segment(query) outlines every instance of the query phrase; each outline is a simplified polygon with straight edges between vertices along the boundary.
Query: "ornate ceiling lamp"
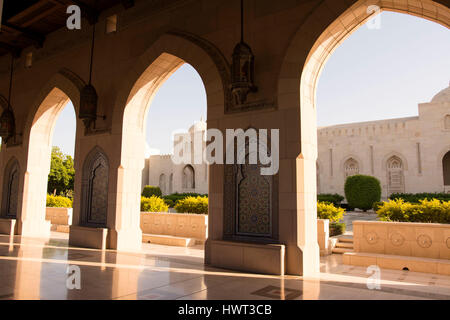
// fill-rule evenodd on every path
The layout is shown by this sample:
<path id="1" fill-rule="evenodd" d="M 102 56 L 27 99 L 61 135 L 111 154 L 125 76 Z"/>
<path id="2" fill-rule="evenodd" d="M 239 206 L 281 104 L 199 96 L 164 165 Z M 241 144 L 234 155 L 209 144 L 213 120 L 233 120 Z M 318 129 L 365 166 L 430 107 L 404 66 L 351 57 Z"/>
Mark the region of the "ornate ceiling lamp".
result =
<path id="1" fill-rule="evenodd" d="M 243 105 L 247 100 L 248 93 L 257 91 L 257 88 L 254 83 L 254 56 L 249 45 L 244 42 L 244 7 L 243 0 L 241 0 L 241 41 L 235 46 L 232 57 L 231 78 L 231 90 L 234 100 L 235 105 Z"/>
<path id="2" fill-rule="evenodd" d="M 93 60 L 94 49 L 95 39 L 95 22 L 93 25 L 92 42 L 91 47 L 90 64 L 89 77 L 89 81 L 87 85 L 82 88 L 80 95 L 80 104 L 79 117 L 83 122 L 86 128 L 89 129 L 96 119 L 97 117 L 97 108 L 98 96 L 95 89 L 91 83 L 92 78 Z"/>
<path id="3" fill-rule="evenodd" d="M 11 105 L 11 98 L 12 86 L 13 76 L 14 58 L 13 54 L 11 60 L 10 75 L 10 79 L 8 97 L 8 106 L 3 112 L 0 117 L 0 136 L 4 143 L 8 143 L 8 140 L 15 135 L 15 120 L 13 111 Z"/>

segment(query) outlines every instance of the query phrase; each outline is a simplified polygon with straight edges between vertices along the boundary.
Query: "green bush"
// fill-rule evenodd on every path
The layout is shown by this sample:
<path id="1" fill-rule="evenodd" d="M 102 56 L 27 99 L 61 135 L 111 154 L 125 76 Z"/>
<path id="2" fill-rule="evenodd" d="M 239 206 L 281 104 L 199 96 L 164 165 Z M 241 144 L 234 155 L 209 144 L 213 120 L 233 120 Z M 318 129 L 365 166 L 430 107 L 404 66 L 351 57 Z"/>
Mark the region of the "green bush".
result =
<path id="1" fill-rule="evenodd" d="M 343 196 L 336 193 L 337 194 L 318 194 L 317 197 L 317 201 L 324 202 L 326 202 L 334 204 L 335 206 L 339 206 L 342 201 L 344 198 Z"/>
<path id="2" fill-rule="evenodd" d="M 325 202 L 317 202 L 317 215 L 319 219 L 329 219 L 331 223 L 332 222 L 339 222 L 343 217 L 345 213 L 344 209 L 339 207 L 335 207 L 333 204 Z"/>
<path id="3" fill-rule="evenodd" d="M 49 195 L 47 193 L 46 203 L 46 207 L 57 207 L 68 208 L 72 208 L 73 202 L 70 198 L 65 197 L 61 196 L 57 196 Z"/>
<path id="4" fill-rule="evenodd" d="M 199 196 L 204 197 L 208 197 L 208 195 L 201 194 L 195 193 L 175 193 L 169 195 L 163 196 L 163 198 L 169 206 L 169 207 L 174 208 L 177 202 L 178 201 L 184 199 L 188 197 L 197 197 Z"/>
<path id="5" fill-rule="evenodd" d="M 150 198 L 145 197 L 141 197 L 141 212 L 167 212 L 169 208 L 162 198 L 152 195 L 154 196 L 148 197 Z"/>
<path id="6" fill-rule="evenodd" d="M 170 199 L 166 199 L 164 196 L 163 199 L 166 204 L 169 208 L 173 208 L 175 206 L 175 202 L 174 201 Z"/>
<path id="7" fill-rule="evenodd" d="M 177 201 L 175 208 L 178 213 L 187 213 L 204 214 L 208 214 L 208 198 L 206 197 L 196 196 L 198 197 L 188 197 Z"/>
<path id="8" fill-rule="evenodd" d="M 378 179 L 374 177 L 365 175 L 355 175 L 347 177 L 344 188 L 346 197 L 349 207 L 362 209 L 362 210 L 366 211 L 372 208 L 373 204 L 380 201 L 381 197 L 381 187 L 380 183 Z"/>
<path id="9" fill-rule="evenodd" d="M 331 222 L 329 226 L 330 236 L 336 236 L 345 233 L 346 228 L 346 224 L 344 223 L 333 222 L 332 224 Z"/>
<path id="10" fill-rule="evenodd" d="M 375 212 L 379 210 L 378 209 L 382 206 L 383 206 L 384 202 L 378 201 L 376 202 L 374 202 L 372 206 L 372 208 Z"/>
<path id="11" fill-rule="evenodd" d="M 383 202 L 383 205 L 377 210 L 377 214 L 381 221 L 417 222 L 434 223 L 441 223 L 450 224 L 450 201 L 441 201 L 437 199 L 427 200 L 419 200 L 419 203 L 412 203 L 406 202 L 402 199 L 397 199 L 395 200 L 390 200 L 387 202 Z"/>
<path id="12" fill-rule="evenodd" d="M 162 196 L 162 193 L 160 188 L 156 186 L 152 186 L 148 185 L 144 187 L 142 194 L 143 197 L 149 198 L 153 196 L 160 197 Z"/>
<path id="13" fill-rule="evenodd" d="M 417 194 L 409 193 L 394 193 L 389 196 L 389 199 L 393 200 L 398 199 L 402 199 L 406 202 L 415 203 L 419 203 L 420 201 L 425 199 L 430 200 L 435 199 L 443 201 L 450 201 L 450 194 L 448 193 L 415 193 Z"/>

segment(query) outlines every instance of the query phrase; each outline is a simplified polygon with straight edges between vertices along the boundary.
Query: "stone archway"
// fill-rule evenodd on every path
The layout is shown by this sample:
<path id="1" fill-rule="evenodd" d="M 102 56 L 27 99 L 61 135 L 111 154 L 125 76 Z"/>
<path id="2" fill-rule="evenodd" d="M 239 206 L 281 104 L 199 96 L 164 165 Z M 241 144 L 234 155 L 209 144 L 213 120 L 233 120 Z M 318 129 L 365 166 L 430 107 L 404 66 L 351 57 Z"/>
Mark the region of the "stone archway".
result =
<path id="1" fill-rule="evenodd" d="M 444 189 L 445 192 L 450 192 L 450 151 L 448 151 L 444 156 L 442 160 L 443 173 Z"/>
<path id="2" fill-rule="evenodd" d="M 298 29 L 285 52 L 278 79 L 277 97 L 279 109 L 283 111 L 290 122 L 290 153 L 295 154 L 295 159 L 288 159 L 292 177 L 296 177 L 296 185 L 284 191 L 286 195 L 280 193 L 280 197 L 296 194 L 297 202 L 294 215 L 289 219 L 295 226 L 293 234 L 297 239 L 298 250 L 297 257 L 302 263 L 303 275 L 316 273 L 318 269 L 318 256 L 316 244 L 316 235 L 313 231 L 317 229 L 316 210 L 316 172 L 317 146 L 317 127 L 315 101 L 317 83 L 326 61 L 337 47 L 355 30 L 362 25 L 371 17 L 384 10 L 400 12 L 424 18 L 438 23 L 448 28 L 450 24 L 450 10 L 443 5 L 431 0 L 420 0 L 412 2 L 400 0 L 392 0 L 388 1 L 380 0 L 360 0 L 355 2 L 350 6 L 346 1 L 318 2 L 311 10 Z M 295 259 L 287 256 L 286 266 L 288 271 L 295 267 Z M 367 10 L 372 5 L 378 6 L 379 11 Z"/>
<path id="3" fill-rule="evenodd" d="M 140 181 L 144 163 L 145 135 L 146 125 L 145 120 L 149 105 L 161 85 L 184 63 L 190 64 L 199 74 L 204 84 L 207 98 L 207 115 L 209 124 L 223 116 L 225 108 L 225 99 L 223 74 L 217 64 L 217 55 L 210 53 L 216 49 L 203 40 L 194 36 L 177 33 L 169 33 L 163 35 L 149 47 L 139 59 L 126 77 L 118 93 L 113 115 L 112 135 L 120 138 L 120 164 L 117 174 L 117 184 L 114 191 L 115 215 L 112 222 L 111 239 L 115 239 L 112 248 L 134 250 L 141 247 L 142 235 L 139 224 L 140 198 L 140 186 L 133 181 Z M 209 222 L 222 219 L 221 199 L 222 193 L 219 187 L 214 190 L 209 190 L 210 196 L 216 194 L 217 203 L 214 210 L 209 210 Z M 216 229 L 214 234 L 209 235 L 210 239 L 223 237 L 221 230 Z M 214 170 L 218 176 L 224 174 L 219 170 Z"/>
<path id="4" fill-rule="evenodd" d="M 27 237 L 48 237 L 50 233 L 50 222 L 45 220 L 46 194 L 48 177 L 50 166 L 51 144 L 54 126 L 59 115 L 70 99 L 74 106 L 76 115 L 78 114 L 79 94 L 84 82 L 75 75 L 64 68 L 47 81 L 34 100 L 26 119 L 21 137 L 21 144 L 13 148 L 6 148 L 2 154 L 2 160 L 14 154 L 19 164 L 23 168 L 18 177 L 18 193 L 19 199 L 17 205 L 17 221 L 18 233 Z M 4 187 L 4 183 L 0 183 L 0 187 Z"/>

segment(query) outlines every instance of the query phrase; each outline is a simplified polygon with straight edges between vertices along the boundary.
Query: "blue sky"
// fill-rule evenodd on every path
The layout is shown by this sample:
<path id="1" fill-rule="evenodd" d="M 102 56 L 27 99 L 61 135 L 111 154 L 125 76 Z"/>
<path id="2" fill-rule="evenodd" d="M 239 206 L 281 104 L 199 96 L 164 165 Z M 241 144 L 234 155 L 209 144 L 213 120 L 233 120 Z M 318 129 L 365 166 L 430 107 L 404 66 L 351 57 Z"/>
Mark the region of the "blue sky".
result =
<path id="1" fill-rule="evenodd" d="M 436 93 L 449 85 L 450 75 L 450 31 L 444 27 L 430 21 L 399 13 L 384 12 L 380 15 L 381 21 L 381 29 L 368 29 L 365 25 L 358 29 L 338 47 L 327 62 L 320 77 L 317 90 L 317 113 L 319 126 L 417 115 L 417 103 L 430 101 Z M 151 148 L 160 150 L 162 154 L 170 152 L 171 136 L 173 131 L 182 129 L 186 130 L 202 117 L 206 120 L 206 95 L 201 78 L 190 65 L 185 64 L 166 81 L 157 93 L 149 109 L 147 120 L 147 141 Z M 68 104 L 59 117 L 55 129 L 53 144 L 58 146 L 66 153 L 73 154 L 75 135 L 75 116 L 72 105 Z"/>

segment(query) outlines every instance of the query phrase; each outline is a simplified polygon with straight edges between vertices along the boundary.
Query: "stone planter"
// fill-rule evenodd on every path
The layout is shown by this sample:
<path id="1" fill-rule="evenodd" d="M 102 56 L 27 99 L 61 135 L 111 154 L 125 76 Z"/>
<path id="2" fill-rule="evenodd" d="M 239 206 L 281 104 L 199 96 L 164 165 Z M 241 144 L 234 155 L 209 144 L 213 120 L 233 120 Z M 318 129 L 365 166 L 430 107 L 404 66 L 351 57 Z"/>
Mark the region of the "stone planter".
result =
<path id="1" fill-rule="evenodd" d="M 168 213 L 155 213 L 141 212 L 141 229 L 144 235 L 144 239 L 148 235 L 154 235 L 176 237 L 171 239 L 166 237 L 168 244 L 175 244 L 177 238 L 185 238 L 194 239 L 198 242 L 203 242 L 207 239 L 208 215 L 192 214 Z"/>
<path id="2" fill-rule="evenodd" d="M 444 274 L 450 275 L 450 224 L 422 223 L 388 222 L 375 221 L 353 221 L 353 230 L 354 252 L 344 254 L 343 261 L 347 264 L 367 266 L 374 265 L 384 268 Z"/>

